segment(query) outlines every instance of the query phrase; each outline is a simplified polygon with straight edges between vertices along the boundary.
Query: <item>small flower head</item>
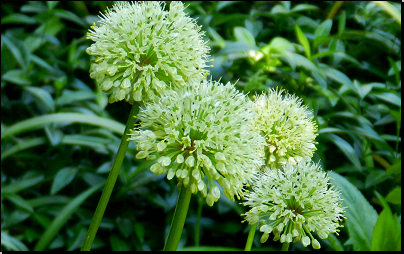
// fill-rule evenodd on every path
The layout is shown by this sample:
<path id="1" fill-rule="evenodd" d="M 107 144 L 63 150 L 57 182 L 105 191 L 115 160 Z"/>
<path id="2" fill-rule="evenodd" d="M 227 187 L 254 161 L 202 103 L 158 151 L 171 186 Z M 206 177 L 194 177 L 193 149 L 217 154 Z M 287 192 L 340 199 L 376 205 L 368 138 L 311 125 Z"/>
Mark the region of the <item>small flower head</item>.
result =
<path id="1" fill-rule="evenodd" d="M 288 163 L 294 164 L 304 159 L 308 162 L 316 149 L 314 140 L 317 135 L 317 126 L 309 116 L 310 112 L 307 110 L 307 106 L 302 106 L 302 100 L 295 96 L 286 93 L 282 96 L 283 90 L 278 90 L 270 89 L 268 94 L 263 94 L 256 98 L 253 110 L 257 113 L 255 117 L 255 130 L 259 131 L 266 139 L 267 144 L 265 150 L 265 155 L 268 165 L 272 168 L 277 168 L 279 164 L 284 165 Z"/>
<path id="2" fill-rule="evenodd" d="M 341 205 L 342 201 L 338 192 L 333 189 L 329 182 L 329 178 L 319 165 L 311 162 L 300 161 L 294 166 L 288 163 L 282 170 L 268 170 L 253 177 L 252 191 L 244 195 L 245 204 L 252 208 L 244 214 L 245 220 L 252 224 L 259 223 L 259 230 L 264 233 L 261 238 L 261 242 L 265 242 L 271 232 L 274 233 L 274 241 L 280 240 L 280 242 L 296 242 L 300 240 L 305 247 L 311 243 L 313 248 L 317 249 L 321 247 L 319 243 L 310 233 L 316 231 L 318 235 L 321 239 L 326 239 L 330 233 L 336 233 L 338 236 L 338 228 L 343 226 L 338 223 L 342 222 L 344 209 Z"/>
<path id="3" fill-rule="evenodd" d="M 124 99 L 129 102 L 148 100 L 156 95 L 160 95 L 165 89 L 182 87 L 185 83 L 194 78 L 200 81 L 208 75 L 208 71 L 203 69 L 207 66 L 209 48 L 202 38 L 203 34 L 200 27 L 196 25 L 196 21 L 184 13 L 184 5 L 180 2 L 171 2 L 169 11 L 164 10 L 165 4 L 160 2 L 148 1 L 135 3 L 117 2 L 112 9 L 108 9 L 106 14 L 101 14 L 100 26 L 93 25 L 88 33 L 87 38 L 95 41 L 85 52 L 96 57 L 92 62 L 90 69 L 90 77 L 96 80 L 103 92 L 111 92 L 108 102 L 112 103 Z"/>
<path id="4" fill-rule="evenodd" d="M 232 84 L 224 84 L 205 80 L 201 82 L 193 82 L 187 87 L 176 90 L 167 90 L 160 99 L 146 105 L 140 112 L 139 117 L 141 121 L 139 129 L 134 131 L 130 139 L 135 141 L 139 151 L 136 158 L 156 161 L 149 169 L 156 174 L 162 174 L 166 173 L 169 180 L 175 176 L 183 186 L 189 186 L 193 194 L 200 191 L 206 199 L 208 205 L 212 206 L 220 197 L 219 185 L 223 187 L 223 192 L 228 199 L 234 200 L 234 194 L 239 198 L 242 193 L 243 185 L 247 183 L 256 171 L 257 167 L 263 165 L 264 139 L 260 134 L 251 130 L 251 124 L 254 114 L 251 110 L 252 102 L 247 100 L 246 96 L 236 90 Z"/>

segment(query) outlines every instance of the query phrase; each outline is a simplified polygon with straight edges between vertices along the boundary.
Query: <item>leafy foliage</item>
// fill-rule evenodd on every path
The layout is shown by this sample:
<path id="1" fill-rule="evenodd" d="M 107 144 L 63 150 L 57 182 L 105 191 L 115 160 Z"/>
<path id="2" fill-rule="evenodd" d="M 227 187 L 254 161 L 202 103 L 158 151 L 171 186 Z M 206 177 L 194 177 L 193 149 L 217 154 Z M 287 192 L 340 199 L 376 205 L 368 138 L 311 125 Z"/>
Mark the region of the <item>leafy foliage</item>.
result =
<path id="1" fill-rule="evenodd" d="M 401 12 L 401 5 L 393 2 L 381 6 L 373 2 L 239 2 L 199 2 L 186 2 L 188 14 L 196 18 L 208 37 L 214 66 L 210 71 L 214 80 L 237 82 L 237 88 L 251 96 L 278 85 L 302 98 L 309 106 L 319 127 L 318 145 L 314 159 L 321 162 L 324 170 L 333 170 L 330 174 L 348 206 L 346 223 L 339 237 L 331 236 L 320 244 L 330 250 L 401 250 L 401 21 L 397 21 L 397 13 Z M 101 92 L 89 75 L 90 57 L 84 52 L 91 42 L 85 39 L 85 34 L 99 12 L 104 10 L 113 2 L 52 2 L 2 2 L 1 67 L 1 238 L 1 250 L 78 250 L 82 244 L 118 146 L 130 108 L 130 104 L 119 102 L 109 105 L 107 95 Z M 169 229 L 178 193 L 174 182 L 149 172 L 150 163 L 136 160 L 133 141 L 129 146 L 119 177 L 94 243 L 92 249 L 107 250 L 161 250 Z M 224 250 L 243 249 L 247 238 L 248 227 L 240 223 L 245 207 L 222 198 L 211 209 L 196 194 L 192 199 L 180 245 L 185 250 Z M 279 250 L 279 243 L 261 244 L 257 234 L 253 245 L 260 250 Z M 303 246 L 295 243 L 291 249 L 302 250 Z M 199 220 L 201 232 L 195 233 Z"/>

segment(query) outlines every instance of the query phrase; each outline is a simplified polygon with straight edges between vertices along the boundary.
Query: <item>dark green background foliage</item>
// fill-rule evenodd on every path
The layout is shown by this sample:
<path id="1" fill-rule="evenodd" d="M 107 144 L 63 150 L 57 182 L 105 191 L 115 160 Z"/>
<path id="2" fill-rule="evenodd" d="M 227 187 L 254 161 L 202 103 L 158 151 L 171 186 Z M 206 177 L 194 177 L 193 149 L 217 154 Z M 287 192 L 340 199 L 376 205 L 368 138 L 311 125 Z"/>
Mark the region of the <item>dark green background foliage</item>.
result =
<path id="1" fill-rule="evenodd" d="M 210 69 L 214 80 L 236 83 L 238 89 L 252 96 L 273 87 L 279 86 L 301 97 L 310 108 L 319 127 L 317 151 L 313 159 L 319 161 L 341 191 L 347 217 L 339 237 L 331 236 L 326 240 L 321 240 L 322 248 L 329 250 L 394 250 L 401 249 L 401 95 L 401 25 L 386 11 L 374 3 L 353 1 L 341 3 L 327 2 L 187 2 L 187 12 L 197 19 L 209 40 L 214 67 Z M 85 34 L 100 12 L 113 2 L 80 2 L 7 2 L 1 4 L 1 221 L 1 250 L 76 250 L 80 248 L 99 199 L 104 181 L 107 177 L 130 110 L 130 106 L 127 102 L 107 103 L 108 95 L 102 93 L 89 76 L 90 57 L 84 51 L 92 42 L 85 39 Z M 163 176 L 156 176 L 147 169 L 151 164 L 135 159 L 136 147 L 132 141 L 92 249 L 107 250 L 162 250 L 171 221 L 178 193 L 175 181 L 169 181 Z M 249 227 L 242 220 L 241 214 L 246 208 L 223 197 L 211 208 L 197 195 L 193 195 L 180 248 L 197 249 L 193 246 L 219 246 L 215 250 L 223 248 L 244 248 Z M 280 249 L 280 243 L 269 241 L 261 245 L 259 241 L 261 233 L 256 233 L 253 249 Z M 200 238 L 195 232 L 199 211 L 201 215 Z M 301 243 L 291 245 L 292 250 L 303 250 Z M 396 10 L 401 11 L 400 2 L 390 2 Z"/>

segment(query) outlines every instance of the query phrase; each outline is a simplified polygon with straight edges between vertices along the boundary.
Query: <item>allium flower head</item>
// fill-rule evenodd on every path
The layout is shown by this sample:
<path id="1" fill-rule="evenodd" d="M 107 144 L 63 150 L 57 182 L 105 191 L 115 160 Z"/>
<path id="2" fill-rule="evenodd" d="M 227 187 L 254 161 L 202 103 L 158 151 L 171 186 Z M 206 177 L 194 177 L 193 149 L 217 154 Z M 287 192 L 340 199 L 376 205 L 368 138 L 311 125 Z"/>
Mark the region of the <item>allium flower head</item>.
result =
<path id="1" fill-rule="evenodd" d="M 255 130 L 259 131 L 266 139 L 267 145 L 265 149 L 265 156 L 267 161 L 267 165 L 271 167 L 277 168 L 279 164 L 284 165 L 288 162 L 293 165 L 298 162 L 304 159 L 308 162 L 316 149 L 314 140 L 317 135 L 317 125 L 312 121 L 312 117 L 308 117 L 311 113 L 307 110 L 307 106 L 303 106 L 301 99 L 293 95 L 287 93 L 283 90 L 270 89 L 268 94 L 262 94 L 255 99 L 254 110 L 257 113 L 255 117 Z M 286 95 L 281 95 L 284 91 Z"/>
<path id="2" fill-rule="evenodd" d="M 203 34 L 200 27 L 196 25 L 196 21 L 184 13 L 184 5 L 180 2 L 171 2 L 169 11 L 164 10 L 165 4 L 160 2 L 149 1 L 132 3 L 124 2 L 119 2 L 100 17 L 99 26 L 93 25 L 86 38 L 95 41 L 85 52 L 96 57 L 93 61 L 90 68 L 90 77 L 96 80 L 103 92 L 112 92 L 109 98 L 110 104 L 124 99 L 129 102 L 148 100 L 155 95 L 159 95 L 166 89 L 181 87 L 193 77 L 200 81 L 206 77 L 209 72 L 203 69 L 207 66 L 209 48 L 202 38 Z"/>
<path id="3" fill-rule="evenodd" d="M 139 151 L 136 156 L 138 159 L 157 160 L 149 169 L 156 174 L 162 174 L 166 173 L 169 180 L 176 176 L 180 183 L 191 188 L 192 193 L 201 192 L 210 206 L 219 199 L 220 195 L 218 184 L 223 187 L 223 192 L 228 199 L 234 200 L 234 194 L 239 198 L 242 193 L 243 184 L 248 182 L 259 166 L 263 165 L 264 139 L 259 133 L 251 131 L 251 124 L 254 114 L 251 110 L 252 102 L 247 100 L 245 95 L 237 91 L 231 83 L 224 84 L 205 80 L 201 82 L 191 82 L 189 86 L 176 90 L 165 90 L 160 99 L 148 104 L 140 110 L 139 119 L 141 120 L 140 127 L 134 131 L 130 139 L 135 141 Z"/>
<path id="4" fill-rule="evenodd" d="M 321 248 L 319 242 L 312 236 L 311 232 L 317 231 L 318 236 L 322 239 L 326 239 L 330 233 L 335 233 L 338 235 L 339 230 L 338 227 L 344 227 L 338 223 L 342 222 L 344 209 L 341 205 L 342 201 L 338 191 L 335 191 L 329 182 L 329 178 L 319 165 L 311 162 L 300 161 L 294 166 L 288 163 L 282 170 L 268 170 L 253 176 L 252 191 L 244 195 L 245 204 L 252 208 L 244 214 L 246 220 L 252 225 L 259 222 L 259 230 L 264 233 L 261 238 L 262 243 L 266 241 L 270 233 L 274 233 L 274 241 L 280 240 L 280 242 L 296 242 L 300 240 L 305 247 L 311 243 L 313 248 L 317 249 Z"/>

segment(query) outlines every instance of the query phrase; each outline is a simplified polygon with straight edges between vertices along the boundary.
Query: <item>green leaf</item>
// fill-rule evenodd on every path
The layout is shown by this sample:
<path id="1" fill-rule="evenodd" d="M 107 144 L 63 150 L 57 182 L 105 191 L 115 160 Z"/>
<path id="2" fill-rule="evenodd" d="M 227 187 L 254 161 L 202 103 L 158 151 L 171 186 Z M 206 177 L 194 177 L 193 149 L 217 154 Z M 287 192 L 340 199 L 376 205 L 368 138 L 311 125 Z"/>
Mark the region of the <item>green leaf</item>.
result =
<path id="1" fill-rule="evenodd" d="M 220 11 L 222 9 L 226 7 L 235 4 L 233 3 L 237 3 L 237 1 L 219 1 L 218 3 L 217 1 L 216 11 Z"/>
<path id="2" fill-rule="evenodd" d="M 17 135 L 23 132 L 27 131 L 31 131 L 35 129 L 41 128 L 48 124 L 53 123 L 84 123 L 98 126 L 109 129 L 120 135 L 124 132 L 125 125 L 114 120 L 109 119 L 93 115 L 77 113 L 58 113 L 54 114 L 50 114 L 39 116 L 22 121 L 15 124 L 1 131 L 1 139 L 13 135 Z"/>
<path id="3" fill-rule="evenodd" d="M 54 128 L 54 126 L 46 126 L 45 128 L 45 132 L 52 146 L 56 146 L 57 145 L 62 141 L 63 137 L 64 136 L 62 131 L 58 129 Z"/>
<path id="4" fill-rule="evenodd" d="M 340 16 L 339 20 L 338 33 L 338 37 L 340 38 L 343 33 L 344 33 L 346 24 L 346 15 L 345 11 L 343 11 Z"/>
<path id="5" fill-rule="evenodd" d="M 55 107 L 53 99 L 49 92 L 43 89 L 38 87 L 27 86 L 23 88 L 25 90 L 32 94 L 40 103 L 41 106 L 42 104 L 42 107 L 47 113 L 56 111 L 55 110 Z"/>
<path id="6" fill-rule="evenodd" d="M 47 6 L 49 10 L 53 10 L 55 6 L 56 7 L 58 5 L 59 1 L 46 1 Z"/>
<path id="7" fill-rule="evenodd" d="M 303 47 L 305 51 L 306 57 L 309 59 L 311 59 L 311 54 L 310 45 L 307 38 L 302 31 L 297 25 L 295 25 L 295 29 L 296 35 L 300 43 Z"/>
<path id="8" fill-rule="evenodd" d="M 110 241 L 112 251 L 131 251 L 131 249 L 129 245 L 123 240 L 116 235 L 114 234 L 112 234 L 109 239 Z"/>
<path id="9" fill-rule="evenodd" d="M 313 55 L 311 59 L 314 60 L 312 59 L 320 58 L 333 55 L 337 53 L 341 53 L 343 52 L 332 50 L 328 51 L 326 51 Z"/>
<path id="10" fill-rule="evenodd" d="M 28 200 L 27 201 L 33 208 L 37 207 L 46 206 L 54 204 L 66 204 L 71 201 L 71 198 L 64 196 L 52 196 L 46 195 L 48 196 L 42 196 Z"/>
<path id="11" fill-rule="evenodd" d="M 117 222 L 118 228 L 119 229 L 121 233 L 124 238 L 128 238 L 132 232 L 133 228 L 133 226 L 131 220 L 126 218 L 122 219 L 121 218 L 117 218 Z"/>
<path id="12" fill-rule="evenodd" d="M 335 251 L 342 251 L 344 250 L 343 246 L 338 238 L 338 237 L 333 234 L 329 234 L 327 239 L 333 247 Z"/>
<path id="13" fill-rule="evenodd" d="M 136 235 L 140 242 L 143 242 L 144 240 L 145 234 L 145 230 L 144 226 L 140 223 L 135 223 L 134 227 Z"/>
<path id="14" fill-rule="evenodd" d="M 27 70 L 27 64 L 22 55 L 22 53 L 18 47 L 6 36 L 1 35 L 1 39 L 2 45 L 5 44 L 10 51 L 14 57 L 15 59 L 23 70 Z M 4 76 L 3 74 L 2 78 L 3 80 L 3 76 Z"/>
<path id="15" fill-rule="evenodd" d="M 58 98 L 55 102 L 56 104 L 60 106 L 73 103 L 77 101 L 83 101 L 92 100 L 96 99 L 94 92 L 90 91 L 72 91 L 64 90 L 62 96 Z"/>
<path id="16" fill-rule="evenodd" d="M 401 107 L 401 98 L 395 94 L 388 92 L 379 92 L 373 91 L 368 95 L 371 95 L 379 99 L 397 106 Z"/>
<path id="17" fill-rule="evenodd" d="M 41 182 L 44 178 L 44 176 L 42 175 L 40 176 L 39 176 L 27 179 L 20 180 L 3 187 L 3 183 L 1 189 L 1 194 L 18 193 L 23 190 L 35 185 Z"/>
<path id="18" fill-rule="evenodd" d="M 74 236 L 70 239 L 68 249 L 67 247 L 67 251 L 73 251 L 80 248 L 83 243 L 86 236 L 86 234 L 87 230 L 83 227 L 81 226 L 76 232 Z"/>
<path id="19" fill-rule="evenodd" d="M 401 12 L 393 6 L 393 5 L 386 1 L 374 1 L 374 3 L 375 3 L 381 7 L 383 9 L 397 21 L 400 25 L 401 27 Z"/>
<path id="20" fill-rule="evenodd" d="M 388 74 L 388 76 L 390 76 L 394 74 L 399 75 L 401 70 L 401 60 L 394 63 L 395 62 L 390 62 L 391 61 L 393 61 L 392 58 L 389 57 L 388 60 L 389 58 L 390 65 L 393 66 L 389 69 Z"/>
<path id="21" fill-rule="evenodd" d="M 301 55 L 294 53 L 292 53 L 293 57 L 294 57 L 294 61 L 296 65 L 296 66 L 300 66 L 310 71 L 315 72 L 319 72 L 319 70 L 314 63 L 305 57 Z"/>
<path id="22" fill-rule="evenodd" d="M 13 154 L 26 149 L 44 144 L 46 143 L 46 141 L 44 137 L 38 137 L 40 138 L 35 138 L 27 140 L 20 141 L 19 143 L 11 147 L 6 149 L 1 152 L 1 160 L 2 160 Z"/>
<path id="23" fill-rule="evenodd" d="M 65 224 L 69 218 L 87 198 L 103 186 L 104 186 L 105 182 L 101 182 L 85 191 L 72 200 L 72 201 L 61 210 L 52 222 L 52 223 L 46 230 L 37 243 L 34 249 L 36 251 L 40 251 L 45 250 L 50 243 L 59 232 L 59 231 Z"/>
<path id="24" fill-rule="evenodd" d="M 387 169 L 387 174 L 389 175 L 393 175 L 391 174 L 397 175 L 401 174 L 401 159 L 400 161 L 394 164 Z"/>
<path id="25" fill-rule="evenodd" d="M 314 33 L 314 39 L 319 38 L 317 37 L 328 36 L 330 33 L 332 24 L 332 20 L 330 19 L 328 19 L 320 24 Z"/>
<path id="26" fill-rule="evenodd" d="M 367 94 L 372 90 L 373 86 L 374 85 L 370 84 L 362 85 L 358 80 L 354 80 L 353 82 L 354 88 L 355 86 L 355 91 L 358 91 L 358 95 L 359 95 L 361 99 L 364 99 Z"/>
<path id="27" fill-rule="evenodd" d="M 295 6 L 291 9 L 291 12 L 305 11 L 314 10 L 318 10 L 319 8 L 319 7 L 314 5 L 308 4 L 299 4 Z"/>
<path id="28" fill-rule="evenodd" d="M 374 251 L 396 251 L 401 250 L 401 227 L 400 222 L 396 214 L 393 215 L 391 209 L 387 203 L 380 194 L 376 192 L 376 195 L 382 203 L 384 208 L 382 212 L 380 213 L 374 228 L 372 239 L 371 250 Z"/>
<path id="29" fill-rule="evenodd" d="M 2 230 L 1 231 L 1 246 L 4 246 L 7 250 L 12 251 L 29 251 L 29 250 L 22 242 L 11 236 L 6 232 Z"/>
<path id="30" fill-rule="evenodd" d="M 101 153 L 107 154 L 108 152 L 106 149 L 105 145 L 110 144 L 111 144 L 111 140 L 109 139 L 97 137 L 88 136 L 80 135 L 66 135 L 62 141 L 63 144 L 79 145 L 83 146 L 87 146 L 91 147 Z"/>
<path id="31" fill-rule="evenodd" d="M 57 71 L 55 68 L 54 68 L 49 64 L 41 58 L 33 54 L 31 56 L 31 60 L 37 64 L 38 65 L 53 73 Z"/>
<path id="32" fill-rule="evenodd" d="M 2 221 L 1 226 L 1 227 L 5 229 L 18 224 L 22 222 L 31 216 L 32 213 L 25 210 L 19 209 L 18 209 L 14 211 L 9 215 L 7 216 L 7 220 Z"/>
<path id="33" fill-rule="evenodd" d="M 345 84 L 348 85 L 349 88 L 356 92 L 356 91 L 352 82 L 346 75 L 338 70 L 331 68 L 324 68 L 322 69 L 321 69 L 326 76 L 343 85 Z"/>
<path id="34" fill-rule="evenodd" d="M 87 28 L 87 24 L 79 17 L 75 14 L 69 11 L 59 9 L 55 9 L 57 10 L 54 10 L 54 15 L 59 17 L 73 22 L 83 27 L 83 28 Z"/>
<path id="35" fill-rule="evenodd" d="M 285 7 L 284 5 L 279 4 L 275 6 L 271 9 L 271 14 L 285 14 L 290 13 L 290 10 Z"/>
<path id="36" fill-rule="evenodd" d="M 57 172 L 56 174 L 52 185 L 50 194 L 53 195 L 66 186 L 73 180 L 75 176 L 78 171 L 78 169 L 74 167 L 65 167 Z"/>
<path id="37" fill-rule="evenodd" d="M 247 43 L 255 46 L 256 44 L 254 36 L 252 35 L 250 31 L 243 27 L 234 27 L 234 36 L 236 37 L 236 41 L 239 42 L 243 43 Z"/>
<path id="38" fill-rule="evenodd" d="M 314 33 L 314 47 L 317 47 L 321 42 L 322 38 L 330 37 L 329 36 L 332 25 L 332 20 L 327 20 L 323 22 L 319 25 L 319 26 Z"/>
<path id="39" fill-rule="evenodd" d="M 343 206 L 347 206 L 349 207 L 345 210 L 346 222 L 349 235 L 355 251 L 364 251 L 371 250 L 371 243 L 374 225 L 375 225 L 378 217 L 377 213 L 358 189 L 342 176 L 333 172 L 328 172 L 329 176 L 331 177 L 330 181 L 333 185 L 338 186 L 338 188 L 341 192 L 341 197 L 343 200 Z"/>
<path id="40" fill-rule="evenodd" d="M 17 70 L 11 70 L 4 74 L 1 78 L 2 81 L 7 81 L 11 83 L 26 86 L 24 85 L 29 85 L 31 84 L 31 80 L 29 75 L 24 71 L 19 69 L 15 69 Z"/>
<path id="41" fill-rule="evenodd" d="M 258 51 L 259 49 L 257 46 L 249 44 L 250 43 L 234 42 L 228 42 L 225 47 L 218 52 L 217 51 L 217 55 L 220 55 L 234 53 L 246 53 L 251 50 L 255 50 Z"/>
<path id="42" fill-rule="evenodd" d="M 20 10 L 22 11 L 20 12 L 31 12 L 38 13 L 47 12 L 48 10 L 46 6 L 42 3 L 40 2 L 30 1 L 32 2 L 28 2 L 28 4 L 22 6 Z"/>
<path id="43" fill-rule="evenodd" d="M 24 199 L 20 196 L 16 194 L 8 194 L 4 197 L 8 199 L 18 207 L 20 207 L 27 210 L 27 211 L 32 212 L 34 211 L 31 205 Z"/>
<path id="44" fill-rule="evenodd" d="M 36 19 L 20 13 L 15 13 L 8 15 L 1 19 L 1 24 L 10 24 L 8 23 L 17 24 L 36 24 L 37 22 L 37 20 Z"/>
<path id="45" fill-rule="evenodd" d="M 213 40 L 220 48 L 224 48 L 226 46 L 226 42 L 225 41 L 222 37 L 222 36 L 217 33 L 213 28 L 209 26 L 208 28 L 208 32 L 209 34 L 213 39 Z M 210 41 L 210 45 L 212 42 L 213 41 Z"/>
<path id="46" fill-rule="evenodd" d="M 389 176 L 387 175 L 385 170 L 374 170 L 366 177 L 365 188 L 369 188 L 370 187 L 378 184 L 386 180 Z"/>
<path id="47" fill-rule="evenodd" d="M 400 205 L 401 205 L 401 187 L 397 187 L 390 191 L 389 193 L 386 197 L 386 201 L 393 204 Z"/>
<path id="48" fill-rule="evenodd" d="M 340 148 L 340 149 L 351 162 L 352 162 L 356 169 L 361 170 L 361 164 L 359 160 L 358 156 L 351 145 L 346 141 L 338 136 L 333 134 L 325 134 L 327 135 L 322 136 L 327 138 L 331 141 L 338 147 Z"/>

